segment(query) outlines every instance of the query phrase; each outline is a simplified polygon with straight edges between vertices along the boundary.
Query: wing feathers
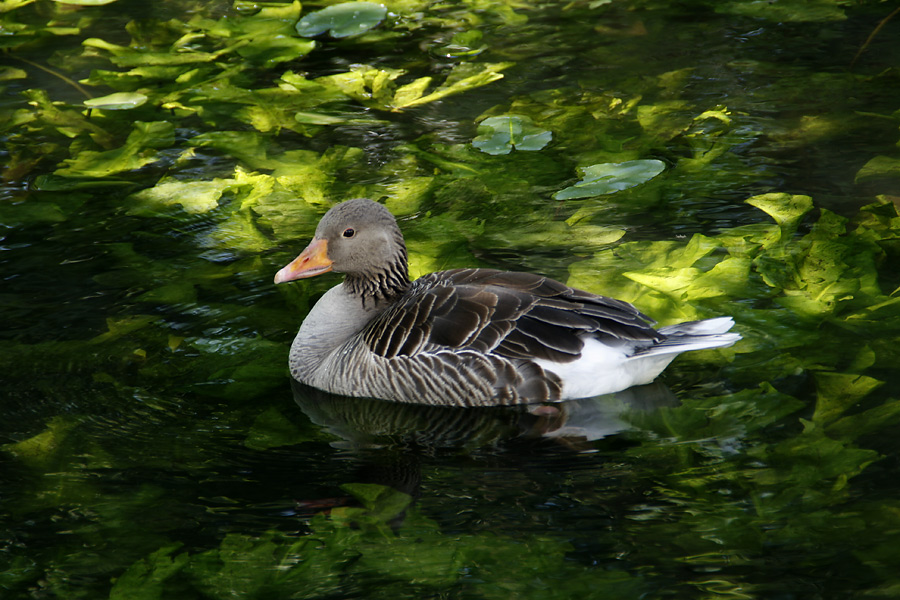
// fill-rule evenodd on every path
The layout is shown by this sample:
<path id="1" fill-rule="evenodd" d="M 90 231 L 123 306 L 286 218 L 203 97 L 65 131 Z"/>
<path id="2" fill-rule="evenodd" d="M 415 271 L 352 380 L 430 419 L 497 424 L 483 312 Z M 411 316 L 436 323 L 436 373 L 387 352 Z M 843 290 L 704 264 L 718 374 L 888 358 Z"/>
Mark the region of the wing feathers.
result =
<path id="1" fill-rule="evenodd" d="M 559 282 L 532 274 L 496 271 L 487 269 L 461 269 L 432 274 L 416 280 L 404 296 L 367 326 L 362 333 L 363 344 L 376 356 L 405 363 L 401 385 L 411 385 L 432 402 L 466 404 L 466 390 L 478 389 L 495 397 L 499 403 L 559 399 L 562 383 L 531 360 L 536 358 L 565 363 L 576 360 L 581 354 L 584 334 L 636 342 L 657 341 L 665 338 L 650 327 L 651 321 L 630 304 L 570 288 Z M 434 396 L 440 388 L 454 398 L 435 400 Z"/>
<path id="2" fill-rule="evenodd" d="M 643 341 L 658 340 L 663 338 L 649 326 L 651 321 L 630 304 L 570 288 L 557 281 L 526 273 L 503 272 L 486 269 L 461 269 L 432 274 L 417 280 L 403 298 L 373 322 L 364 333 L 365 344 L 377 355 L 388 358 L 435 351 L 441 348 L 463 349 L 468 348 L 482 352 L 493 352 L 510 359 L 544 358 L 559 361 L 576 359 L 583 347 L 579 335 L 593 333 L 628 340 Z"/>

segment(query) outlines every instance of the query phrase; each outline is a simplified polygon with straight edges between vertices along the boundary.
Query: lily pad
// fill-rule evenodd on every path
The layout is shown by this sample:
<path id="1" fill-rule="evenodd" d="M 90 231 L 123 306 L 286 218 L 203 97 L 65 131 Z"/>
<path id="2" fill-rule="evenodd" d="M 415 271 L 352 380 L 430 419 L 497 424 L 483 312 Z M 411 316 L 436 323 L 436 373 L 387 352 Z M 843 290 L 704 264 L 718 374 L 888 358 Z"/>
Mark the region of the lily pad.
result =
<path id="1" fill-rule="evenodd" d="M 556 193 L 553 197 L 558 200 L 587 197 L 613 193 L 637 186 L 646 182 L 663 172 L 665 165 L 662 161 L 654 159 L 629 160 L 621 163 L 603 163 L 589 166 L 581 169 L 583 178 L 579 182 Z"/>
<path id="2" fill-rule="evenodd" d="M 94 108 L 108 110 L 125 110 L 135 108 L 144 104 L 148 99 L 147 95 L 137 92 L 119 92 L 102 97 L 89 99 L 84 101 L 84 105 L 89 108 Z"/>
<path id="3" fill-rule="evenodd" d="M 538 127 L 528 117 L 519 115 L 507 115 L 487 118 L 479 124 L 478 129 L 479 134 L 472 142 L 473 146 L 488 154 L 494 155 L 509 154 L 514 147 L 523 151 L 537 151 L 545 147 L 552 140 L 552 132 Z"/>
<path id="4" fill-rule="evenodd" d="M 330 6 L 305 16 L 296 24 L 296 30 L 299 35 L 306 37 L 316 36 L 329 30 L 332 37 L 339 38 L 361 35 L 375 27 L 384 19 L 387 11 L 385 6 L 371 2 L 347 2 Z"/>

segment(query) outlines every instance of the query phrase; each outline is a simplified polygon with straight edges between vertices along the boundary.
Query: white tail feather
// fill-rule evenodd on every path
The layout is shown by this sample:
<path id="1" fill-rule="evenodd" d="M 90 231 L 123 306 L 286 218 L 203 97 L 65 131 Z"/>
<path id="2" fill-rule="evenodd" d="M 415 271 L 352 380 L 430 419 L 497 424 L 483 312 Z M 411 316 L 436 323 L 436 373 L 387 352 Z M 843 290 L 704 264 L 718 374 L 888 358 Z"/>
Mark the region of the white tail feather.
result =
<path id="1" fill-rule="evenodd" d="M 731 317 L 721 317 L 707 320 L 682 323 L 658 329 L 667 337 L 664 341 L 654 344 L 622 344 L 611 346 L 589 336 L 583 337 L 584 345 L 580 358 L 566 364 L 543 359 L 533 359 L 542 368 L 557 375 L 563 383 L 563 399 L 582 398 L 614 392 L 653 381 L 678 354 L 687 351 L 730 346 L 742 338 L 738 333 L 727 333 L 734 323 Z"/>

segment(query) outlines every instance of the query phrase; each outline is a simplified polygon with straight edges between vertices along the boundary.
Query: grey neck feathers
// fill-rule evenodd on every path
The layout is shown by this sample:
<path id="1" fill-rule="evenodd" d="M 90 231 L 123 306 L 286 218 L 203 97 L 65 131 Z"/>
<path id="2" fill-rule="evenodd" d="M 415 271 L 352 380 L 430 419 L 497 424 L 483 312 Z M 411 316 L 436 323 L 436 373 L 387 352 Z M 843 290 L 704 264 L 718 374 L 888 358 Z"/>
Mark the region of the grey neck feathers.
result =
<path id="1" fill-rule="evenodd" d="M 368 299 L 376 303 L 397 298 L 407 291 L 411 284 L 408 273 L 408 255 L 402 236 L 398 235 L 396 239 L 398 250 L 389 264 L 383 269 L 363 274 L 347 274 L 344 283 L 345 288 L 352 294 L 361 298 L 364 307 Z"/>

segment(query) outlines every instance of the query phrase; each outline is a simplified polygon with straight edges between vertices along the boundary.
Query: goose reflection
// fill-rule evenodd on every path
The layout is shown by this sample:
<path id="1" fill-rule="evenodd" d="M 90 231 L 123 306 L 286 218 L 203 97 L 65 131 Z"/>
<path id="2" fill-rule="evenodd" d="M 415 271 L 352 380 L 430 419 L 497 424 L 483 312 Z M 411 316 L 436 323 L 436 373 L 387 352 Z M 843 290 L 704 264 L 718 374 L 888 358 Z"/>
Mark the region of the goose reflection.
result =
<path id="1" fill-rule="evenodd" d="M 545 440 L 576 449 L 582 449 L 586 444 L 630 428 L 628 415 L 635 412 L 644 412 L 678 404 L 677 398 L 666 386 L 659 382 L 631 388 L 612 394 L 545 405 L 505 407 L 462 408 L 396 403 L 375 399 L 338 396 L 292 381 L 294 400 L 309 419 L 339 439 L 330 444 L 336 448 L 354 450 L 381 448 L 436 450 L 498 447 L 529 440 Z"/>
<path id="2" fill-rule="evenodd" d="M 404 404 L 375 399 L 336 396 L 292 380 L 292 388 L 295 401 L 308 418 L 336 438 L 330 445 L 345 452 L 356 463 L 351 482 L 383 485 L 408 495 L 414 503 L 422 494 L 422 467 L 440 453 L 478 453 L 492 463 L 534 448 L 540 455 L 554 449 L 566 453 L 593 450 L 595 441 L 634 427 L 630 422 L 630 415 L 679 404 L 677 398 L 665 385 L 656 382 L 607 395 L 546 405 L 503 407 L 463 408 Z M 323 499 L 297 501 L 297 514 L 311 514 L 337 507 L 357 504 L 352 497 L 342 496 Z M 390 520 L 391 527 L 399 527 L 404 519 L 405 509 Z"/>

